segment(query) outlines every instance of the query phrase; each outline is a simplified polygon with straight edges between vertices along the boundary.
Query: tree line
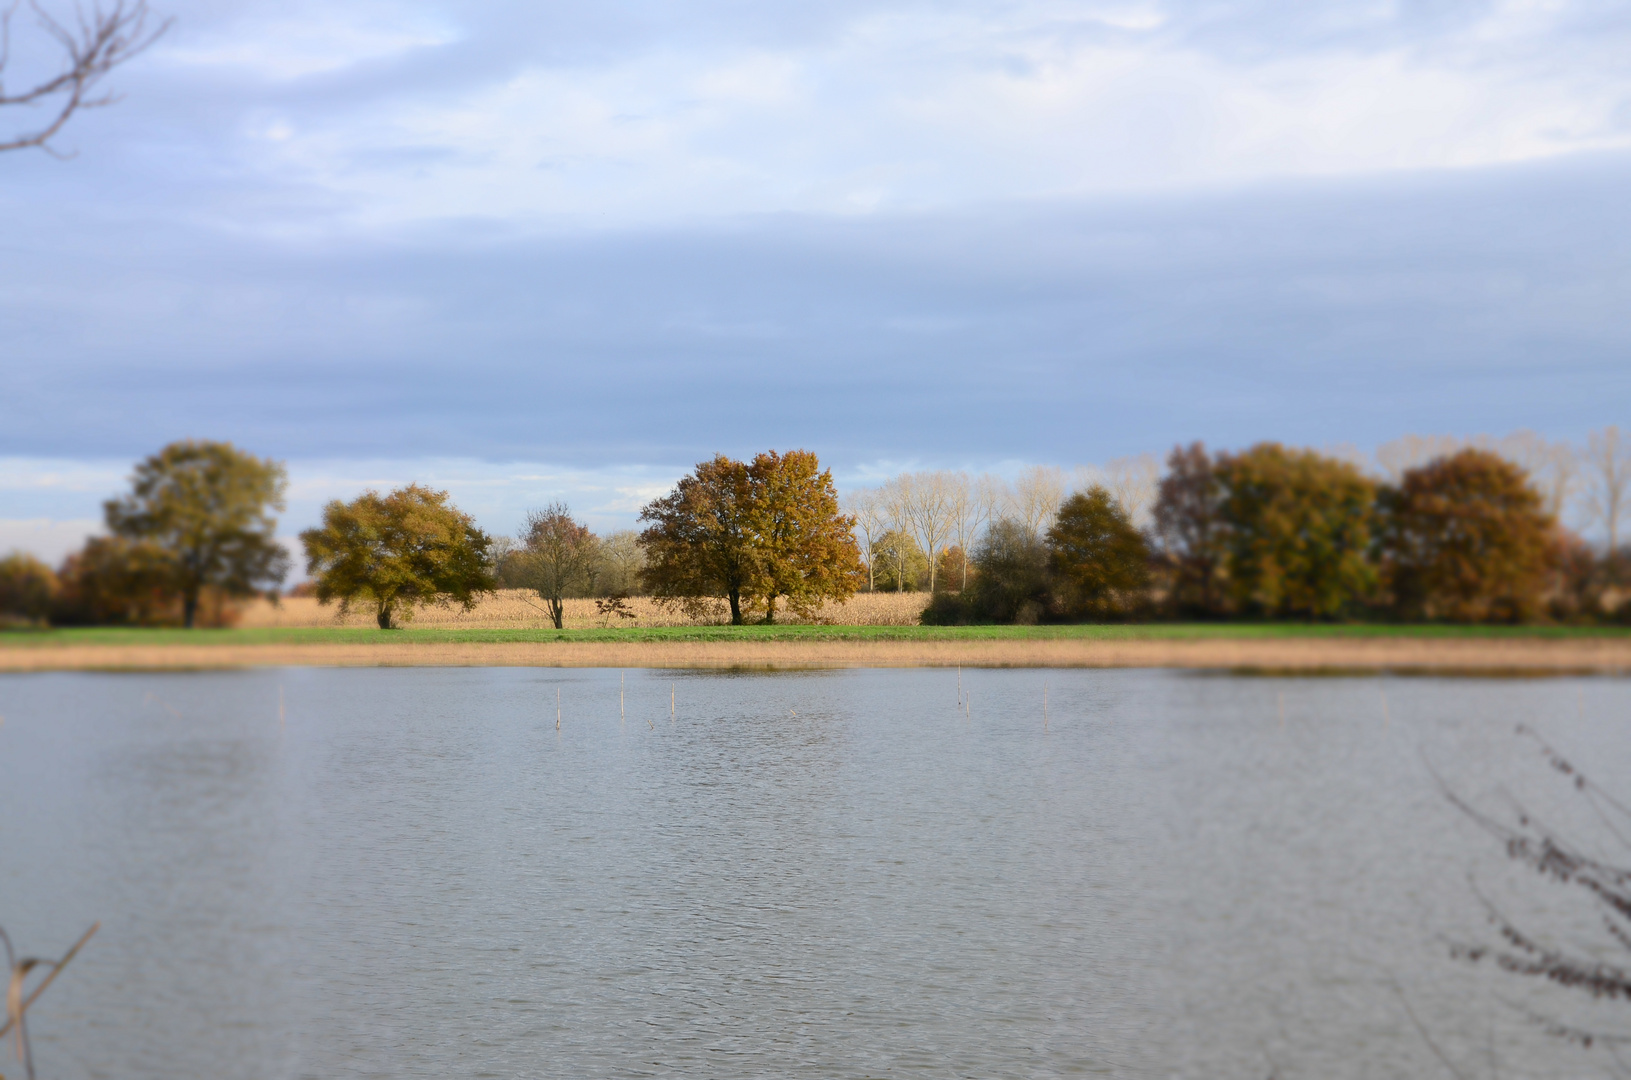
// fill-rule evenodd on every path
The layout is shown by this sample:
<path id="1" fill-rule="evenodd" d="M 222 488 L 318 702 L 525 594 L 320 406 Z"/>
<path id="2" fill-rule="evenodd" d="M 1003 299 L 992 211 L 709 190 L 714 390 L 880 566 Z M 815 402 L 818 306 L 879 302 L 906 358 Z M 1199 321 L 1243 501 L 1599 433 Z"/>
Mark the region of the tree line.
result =
<path id="1" fill-rule="evenodd" d="M 320 524 L 300 534 L 311 594 L 345 612 L 366 608 L 383 630 L 399 625 L 425 604 L 472 606 L 495 588 L 528 589 L 557 628 L 563 626 L 565 598 L 598 595 L 616 612 L 623 596 L 639 592 L 700 617 L 773 624 L 781 612 L 805 618 L 862 590 L 922 588 L 933 594 L 923 619 L 932 623 L 1161 618 L 1392 619 L 1468 622 L 1581 621 L 1621 617 L 1626 556 L 1617 539 L 1631 491 L 1631 450 L 1613 427 L 1593 435 L 1582 457 L 1528 435 L 1506 440 L 1401 440 L 1380 450 L 1385 476 L 1348 453 L 1259 444 L 1242 451 L 1212 453 L 1199 443 L 1174 449 L 1163 467 L 1148 455 L 1074 472 L 1033 466 L 1012 481 L 947 472 L 910 473 L 839 499 L 832 476 L 808 450 L 768 451 L 744 462 L 717 454 L 641 510 L 642 529 L 597 536 L 560 501 L 532 512 L 518 537 L 491 537 L 442 493 L 416 484 L 327 503 Z M 220 623 L 232 600 L 275 594 L 290 570 L 290 556 L 274 538 L 288 480 L 283 466 L 222 443 L 183 440 L 138 463 L 128 493 L 104 504 L 108 536 L 93 537 L 55 571 L 21 553 L 0 560 L 0 614 L 18 620 L 74 624 Z M 1559 513 L 1579 485 L 1609 541 L 1595 548 L 1559 524 Z"/>

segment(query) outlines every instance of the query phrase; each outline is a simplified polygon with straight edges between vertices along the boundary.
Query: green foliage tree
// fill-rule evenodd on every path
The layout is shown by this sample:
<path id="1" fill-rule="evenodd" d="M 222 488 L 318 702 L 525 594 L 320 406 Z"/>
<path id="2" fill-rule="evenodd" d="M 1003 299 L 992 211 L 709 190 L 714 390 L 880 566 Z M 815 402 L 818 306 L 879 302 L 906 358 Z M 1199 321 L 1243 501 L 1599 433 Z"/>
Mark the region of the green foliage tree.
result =
<path id="1" fill-rule="evenodd" d="M 555 628 L 562 629 L 564 624 L 564 596 L 585 595 L 592 590 L 600 552 L 599 541 L 589 529 L 575 520 L 566 504 L 558 502 L 528 514 L 527 528 L 522 537 L 523 547 L 515 553 L 512 577 L 524 587 L 533 589 L 546 604 Z"/>
<path id="2" fill-rule="evenodd" d="M 785 599 L 788 609 L 801 617 L 811 617 L 826 600 L 845 600 L 854 594 L 866 574 L 853 534 L 856 519 L 842 513 L 830 470 L 821 471 L 816 454 L 803 450 L 780 453 L 771 450 L 757 455 L 747 470 L 750 488 L 751 530 L 758 552 L 754 594 L 765 603 L 765 623 L 774 623 L 778 599 Z"/>
<path id="3" fill-rule="evenodd" d="M 398 618 L 407 622 L 418 605 L 455 603 L 468 610 L 496 585 L 490 556 L 492 540 L 448 500 L 448 494 L 411 484 L 383 496 L 371 490 L 348 503 L 335 500 L 326 505 L 321 526 L 301 532 L 309 572 L 316 580 L 316 596 L 323 604 L 337 599 L 342 615 L 359 601 L 373 606 L 379 629 L 392 629 Z"/>
<path id="4" fill-rule="evenodd" d="M 916 591 L 928 575 L 928 560 L 921 547 L 913 537 L 901 530 L 888 529 L 872 545 L 874 587 L 876 591 Z"/>
<path id="5" fill-rule="evenodd" d="M 1167 471 L 1160 481 L 1153 514 L 1161 561 L 1170 584 L 1168 600 L 1174 609 L 1183 614 L 1217 615 L 1224 610 L 1225 593 L 1226 529 L 1222 513 L 1223 491 L 1215 470 L 1213 458 L 1199 441 L 1187 447 L 1175 447 L 1167 459 Z"/>
<path id="6" fill-rule="evenodd" d="M 37 558 L 22 552 L 14 552 L 0 560 L 0 623 L 8 619 L 40 624 L 49 618 L 59 590 L 58 578 L 51 568 Z"/>
<path id="7" fill-rule="evenodd" d="M 1398 611 L 1407 617 L 1469 622 L 1526 620 L 1538 614 L 1561 551 L 1554 521 L 1543 509 L 1543 500 L 1521 468 L 1492 452 L 1470 448 L 1404 472 L 1398 486 L 1383 490 L 1381 546 L 1386 580 Z"/>
<path id="8" fill-rule="evenodd" d="M 1220 504 L 1230 590 L 1240 608 L 1273 617 L 1330 618 L 1345 614 L 1372 594 L 1377 576 L 1370 558 L 1375 485 L 1352 464 L 1308 450 L 1292 450 L 1275 443 L 1262 443 L 1240 454 L 1219 454 L 1213 469 L 1224 494 Z"/>
<path id="9" fill-rule="evenodd" d="M 130 495 L 105 503 L 105 518 L 112 534 L 152 546 L 162 553 L 172 586 L 181 598 L 184 626 L 193 627 L 202 590 L 211 587 L 229 596 L 248 596 L 263 588 L 275 588 L 287 574 L 290 556 L 275 540 L 276 512 L 282 512 L 287 473 L 279 462 L 244 453 L 229 443 L 187 440 L 170 444 L 137 465 Z"/>
<path id="10" fill-rule="evenodd" d="M 977 575 L 968 592 L 967 610 L 976 621 L 1033 624 L 1048 616 L 1052 601 L 1048 548 L 1028 524 L 1009 519 L 1000 519 L 989 527 L 976 547 L 974 561 Z"/>
<path id="11" fill-rule="evenodd" d="M 1103 616 L 1126 608 L 1135 595 L 1147 586 L 1149 578 L 1149 552 L 1145 541 L 1117 500 L 1103 486 L 1095 485 L 1066 499 L 1047 535 L 1053 570 L 1067 596 L 1064 605 L 1076 615 Z"/>

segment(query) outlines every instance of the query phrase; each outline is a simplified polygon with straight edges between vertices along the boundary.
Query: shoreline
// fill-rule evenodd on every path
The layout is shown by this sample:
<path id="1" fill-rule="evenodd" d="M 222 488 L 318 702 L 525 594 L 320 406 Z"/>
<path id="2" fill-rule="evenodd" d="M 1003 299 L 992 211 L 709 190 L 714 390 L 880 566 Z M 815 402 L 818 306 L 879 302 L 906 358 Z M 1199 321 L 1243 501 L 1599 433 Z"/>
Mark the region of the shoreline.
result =
<path id="1" fill-rule="evenodd" d="M 70 643 L 0 649 L 0 672 L 159 670 L 213 670 L 270 667 L 382 667 L 487 666 L 694 669 L 775 669 L 902 667 L 1168 668 L 1305 672 L 1419 672 L 1507 674 L 1631 673 L 1631 638 L 1544 639 L 1540 638 L 1211 638 L 1118 640 L 998 640 L 517 642 L 227 643 L 182 644 Z"/>

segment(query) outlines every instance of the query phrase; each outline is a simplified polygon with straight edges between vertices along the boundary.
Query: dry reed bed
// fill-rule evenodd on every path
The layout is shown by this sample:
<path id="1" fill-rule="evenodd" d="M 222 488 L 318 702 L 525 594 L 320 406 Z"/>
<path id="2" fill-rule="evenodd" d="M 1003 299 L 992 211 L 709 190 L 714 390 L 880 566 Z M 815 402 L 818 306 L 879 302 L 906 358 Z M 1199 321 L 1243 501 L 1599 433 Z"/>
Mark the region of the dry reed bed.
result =
<path id="1" fill-rule="evenodd" d="M 552 626 L 542 601 L 528 590 L 503 590 L 482 600 L 468 614 L 457 608 L 427 607 L 416 612 L 408 626 L 419 627 L 486 629 L 538 629 Z M 635 618 L 600 615 L 593 599 L 566 599 L 564 623 L 569 630 L 613 626 L 638 627 L 688 626 L 726 623 L 729 615 L 721 601 L 707 619 L 692 619 L 676 609 L 660 605 L 648 597 L 630 597 L 624 602 Z M 838 625 L 893 626 L 916 625 L 929 597 L 921 593 L 860 593 L 843 604 L 824 604 L 815 622 Z M 371 627 L 376 624 L 371 610 L 361 606 L 340 620 L 335 605 L 321 605 L 311 597 L 284 598 L 277 606 L 261 599 L 244 608 L 239 627 L 305 627 L 342 626 Z M 778 615 L 778 621 L 790 624 L 811 621 Z"/>
<path id="2" fill-rule="evenodd" d="M 414 642 L 217 645 L 70 645 L 0 650 L 0 670 L 185 669 L 272 666 L 482 666 L 703 668 L 920 667 L 1149 667 L 1299 671 L 1442 671 L 1479 673 L 1631 670 L 1631 640 L 1481 639 L 1234 639 L 1105 641 L 1067 640 L 1020 641 L 546 642 L 461 643 Z"/>

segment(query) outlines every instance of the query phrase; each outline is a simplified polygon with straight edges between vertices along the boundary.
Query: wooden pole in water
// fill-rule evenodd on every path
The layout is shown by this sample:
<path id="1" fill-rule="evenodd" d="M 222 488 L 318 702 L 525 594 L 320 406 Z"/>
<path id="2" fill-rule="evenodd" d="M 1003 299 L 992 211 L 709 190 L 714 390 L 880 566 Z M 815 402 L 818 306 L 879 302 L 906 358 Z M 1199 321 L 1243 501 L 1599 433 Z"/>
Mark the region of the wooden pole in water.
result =
<path id="1" fill-rule="evenodd" d="M 557 731 L 561 730 L 561 690 L 559 686 L 557 688 Z"/>
<path id="2" fill-rule="evenodd" d="M 960 707 L 963 703 L 963 693 L 961 681 L 961 669 L 959 664 L 957 671 L 957 681 L 958 703 Z"/>

